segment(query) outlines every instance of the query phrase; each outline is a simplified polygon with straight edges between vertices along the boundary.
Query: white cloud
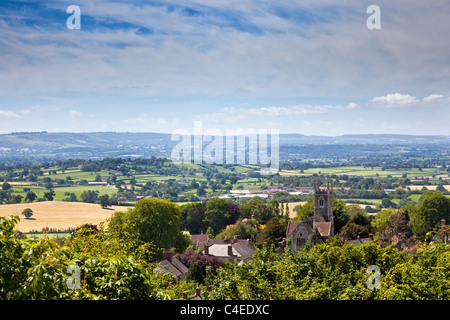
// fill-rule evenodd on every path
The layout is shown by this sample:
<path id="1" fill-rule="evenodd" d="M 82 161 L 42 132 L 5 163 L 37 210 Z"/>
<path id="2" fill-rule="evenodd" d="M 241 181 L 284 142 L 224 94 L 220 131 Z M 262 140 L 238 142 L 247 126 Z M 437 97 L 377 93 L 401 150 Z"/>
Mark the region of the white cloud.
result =
<path id="1" fill-rule="evenodd" d="M 31 115 L 32 113 L 32 111 L 28 109 L 24 109 L 20 111 L 21 114 L 25 116 L 27 115 Z"/>
<path id="2" fill-rule="evenodd" d="M 213 122 L 228 122 L 230 123 L 256 117 L 258 117 L 270 119 L 274 117 L 286 117 L 302 115 L 319 114 L 327 113 L 332 110 L 356 109 L 358 105 L 352 102 L 345 105 L 317 105 L 303 104 L 285 107 L 286 106 L 276 106 L 253 108 L 237 108 L 232 106 L 221 109 L 219 112 L 209 114 L 199 115 L 197 118 L 201 120 Z"/>
<path id="3" fill-rule="evenodd" d="M 82 32 L 69 32 L 65 29 L 37 30 L 24 26 L 13 28 L 0 22 L 1 30 L 0 43 L 4 44 L 0 53 L 1 82 L 6 84 L 0 88 L 0 93 L 53 93 L 67 90 L 78 93 L 113 93 L 160 95 L 207 95 L 234 94 L 241 88 L 248 88 L 250 94 L 304 96 L 362 97 L 375 86 L 390 87 L 397 82 L 404 85 L 422 78 L 438 83 L 444 88 L 448 73 L 445 67 L 450 43 L 443 41 L 448 29 L 448 20 L 443 14 L 450 5 L 445 2 L 425 7 L 417 3 L 403 4 L 390 3 L 383 7 L 384 12 L 407 12 L 399 15 L 383 15 L 383 29 L 369 34 L 365 24 L 365 8 L 354 1 L 335 4 L 330 1 L 281 1 L 276 3 L 245 1 L 199 1 L 168 1 L 156 6 L 132 2 L 80 1 L 82 14 L 100 20 L 122 21 L 154 30 L 151 36 L 138 36 L 134 31 L 117 28 L 94 28 L 82 25 Z M 202 13 L 197 17 L 186 15 L 180 10 L 169 10 L 170 6 L 192 8 Z M 262 34 L 254 34 L 245 28 L 260 29 Z M 321 17 L 317 22 L 305 23 L 311 17 Z M 404 22 L 417 21 L 410 27 L 404 27 Z M 60 1 L 53 1 L 51 5 L 60 8 Z"/>
<path id="4" fill-rule="evenodd" d="M 15 118 L 21 118 L 22 116 L 12 111 L 4 110 L 0 110 L 0 117 Z"/>
<path id="5" fill-rule="evenodd" d="M 444 97 L 443 95 L 439 94 L 433 94 L 428 96 L 422 99 L 424 100 L 422 101 L 429 102 L 443 99 Z"/>
<path id="6" fill-rule="evenodd" d="M 33 118 L 55 109 L 54 117 L 71 116 L 71 120 L 81 115 L 77 107 L 90 105 L 108 118 L 113 118 L 123 108 L 129 108 L 129 114 L 116 121 L 127 130 L 137 127 L 166 129 L 172 125 L 168 115 L 152 114 L 143 119 L 136 118 L 142 110 L 129 103 L 130 98 L 145 97 L 194 98 L 198 101 L 211 101 L 214 106 L 234 105 L 236 107 L 209 109 L 208 113 L 198 117 L 215 123 L 245 120 L 266 121 L 273 119 L 282 123 L 299 121 L 295 116 L 328 114 L 337 119 L 354 116 L 363 112 L 336 112 L 356 108 L 357 104 L 337 105 L 323 105 L 311 99 L 316 98 L 320 101 L 369 101 L 368 105 L 380 108 L 399 108 L 443 105 L 448 102 L 450 74 L 447 67 L 450 41 L 442 41 L 448 35 L 450 0 L 436 0 L 426 5 L 417 0 L 386 1 L 382 6 L 382 29 L 374 31 L 366 29 L 367 5 L 359 1 L 304 0 L 256 1 L 222 0 L 167 0 L 156 4 L 133 1 L 78 0 L 82 13 L 82 30 L 70 31 L 65 28 L 66 13 L 59 0 L 47 0 L 45 6 L 59 10 L 62 15 L 41 16 L 33 10 L 14 11 L 21 23 L 9 23 L 7 10 L 0 22 L 0 93 L 2 105 L 9 105 L 11 99 L 25 97 L 29 99 L 26 105 L 37 103 L 34 98 L 48 96 L 69 101 L 44 100 L 40 109 L 22 108 L 33 111 Z M 195 115 L 201 107 L 188 103 L 189 108 L 182 104 L 166 107 L 170 114 L 184 113 L 180 119 Z M 27 111 L 0 112 L 1 117 L 30 118 Z M 246 101 L 258 106 L 267 97 L 266 107 L 244 107 L 238 104 Z M 87 116 L 82 125 L 96 126 L 97 121 Z M 151 30 L 149 34 L 137 33 L 134 26 Z M 101 99 L 109 101 L 113 96 L 115 102 L 107 109 Z M 33 125 L 45 126 L 57 121 L 44 120 Z M 375 92 L 392 94 L 374 98 Z M 40 22 L 47 18 L 51 28 Z M 296 104 L 296 101 L 306 101 L 311 104 Z M 372 108 L 371 112 L 376 115 L 380 110 Z M 197 14 L 190 14 L 186 9 L 193 9 Z M 342 131 L 351 130 L 343 124 Z M 415 108 L 424 114 L 429 111 Z M 183 110 L 190 109 L 190 116 Z M 430 95 L 429 88 L 435 91 Z"/>
<path id="7" fill-rule="evenodd" d="M 392 108 L 406 106 L 406 107 L 413 104 L 417 103 L 418 99 L 415 97 L 408 95 L 410 94 L 391 93 L 385 96 L 373 98 L 370 102 L 371 103 L 378 107 Z"/>
<path id="8" fill-rule="evenodd" d="M 68 110 L 69 116 L 70 117 L 72 117 L 73 118 L 82 116 L 82 113 L 78 111 L 72 109 Z"/>
<path id="9" fill-rule="evenodd" d="M 162 117 L 156 117 L 152 116 L 147 113 L 142 113 L 134 117 L 130 117 L 122 120 L 121 126 L 123 130 L 129 131 L 158 132 L 168 132 L 174 129 L 178 125 L 179 121 L 177 118 L 171 118 L 170 121 Z"/>
<path id="10" fill-rule="evenodd" d="M 0 110 L 0 115 L 1 117 L 16 118 L 21 118 L 24 116 L 26 116 L 32 114 L 32 111 L 29 109 L 23 109 L 18 112 L 16 112 L 8 110 Z M 32 106 L 31 108 L 33 108 Z"/>
<path id="11" fill-rule="evenodd" d="M 278 107 L 274 106 L 270 107 L 265 107 L 249 109 L 245 110 L 241 110 L 244 114 L 275 117 L 282 116 L 302 115 L 309 114 L 321 114 L 326 113 L 330 110 L 335 109 L 343 110 L 344 109 L 353 109 L 357 107 L 357 103 L 350 103 L 347 105 L 312 105 L 306 104 L 296 105 L 289 107 Z"/>
<path id="12" fill-rule="evenodd" d="M 448 103 L 450 100 L 450 98 L 446 98 L 440 94 L 433 94 L 423 98 L 418 98 L 414 96 L 407 94 L 393 93 L 395 94 L 388 94 L 385 96 L 375 97 L 369 101 L 369 105 L 374 107 L 381 108 L 398 108 L 421 107 L 426 107 L 442 105 L 444 103 Z"/>

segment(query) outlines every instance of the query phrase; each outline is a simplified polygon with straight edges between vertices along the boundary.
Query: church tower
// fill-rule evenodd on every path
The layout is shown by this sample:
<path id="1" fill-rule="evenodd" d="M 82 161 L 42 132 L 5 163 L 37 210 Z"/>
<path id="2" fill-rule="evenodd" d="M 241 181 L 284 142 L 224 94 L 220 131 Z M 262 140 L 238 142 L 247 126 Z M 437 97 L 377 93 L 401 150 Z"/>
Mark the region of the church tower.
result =
<path id="1" fill-rule="evenodd" d="M 327 183 L 327 187 L 322 189 L 319 187 L 318 182 L 314 182 L 314 216 L 315 220 L 327 222 L 331 222 L 333 219 L 333 202 L 332 194 L 333 188 L 332 181 L 329 179 Z"/>
<path id="2" fill-rule="evenodd" d="M 314 212 L 313 216 L 308 216 L 305 221 L 289 221 L 286 232 L 286 238 L 291 240 L 292 251 L 296 252 L 308 242 L 313 246 L 318 243 L 322 243 L 334 236 L 333 198 L 333 189 L 332 180 L 329 178 L 326 188 L 320 188 L 317 181 L 314 182 Z"/>

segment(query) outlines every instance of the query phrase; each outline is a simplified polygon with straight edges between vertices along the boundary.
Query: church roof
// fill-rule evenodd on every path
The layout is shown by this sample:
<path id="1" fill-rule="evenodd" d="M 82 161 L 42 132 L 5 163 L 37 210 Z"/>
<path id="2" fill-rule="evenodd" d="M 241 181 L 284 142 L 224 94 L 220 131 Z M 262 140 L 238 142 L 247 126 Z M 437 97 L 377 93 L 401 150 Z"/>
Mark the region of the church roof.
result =
<path id="1" fill-rule="evenodd" d="M 315 225 L 321 237 L 322 236 L 328 237 L 330 236 L 331 226 L 331 222 L 315 222 Z"/>
<path id="2" fill-rule="evenodd" d="M 299 221 L 289 221 L 288 224 L 287 228 L 287 232 L 286 235 L 288 236 L 292 235 L 292 234 L 300 223 L 302 222 Z"/>
<path id="3" fill-rule="evenodd" d="M 303 227 L 306 231 L 308 234 L 312 234 L 314 232 L 313 229 L 312 225 L 308 219 L 306 220 L 308 221 L 289 221 L 287 228 L 287 232 L 286 234 L 287 236 L 291 236 L 294 232 L 296 230 L 300 227 Z"/>

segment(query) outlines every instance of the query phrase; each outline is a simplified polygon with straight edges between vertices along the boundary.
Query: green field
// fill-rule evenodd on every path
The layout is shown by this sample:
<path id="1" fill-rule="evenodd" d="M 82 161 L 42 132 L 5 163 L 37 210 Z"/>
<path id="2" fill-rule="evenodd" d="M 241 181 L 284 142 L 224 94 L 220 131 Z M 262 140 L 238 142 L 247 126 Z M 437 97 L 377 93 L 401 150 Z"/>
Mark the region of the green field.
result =
<path id="1" fill-rule="evenodd" d="M 304 176 L 316 174 L 333 175 L 363 176 L 366 177 L 401 177 L 406 174 L 411 180 L 416 180 L 416 178 L 429 177 L 430 179 L 434 175 L 448 175 L 447 171 L 437 168 L 423 168 L 421 171 L 417 168 L 413 168 L 387 169 L 384 170 L 380 167 L 346 166 L 346 167 L 313 168 L 303 170 L 302 174 L 300 170 L 290 171 L 284 171 L 280 174 L 287 175 L 304 175 Z"/>
<path id="2" fill-rule="evenodd" d="M 106 186 L 94 185 L 77 185 L 75 186 L 65 187 L 61 187 L 55 186 L 53 189 L 55 195 L 53 200 L 60 201 L 68 197 L 65 193 L 73 193 L 79 198 L 83 192 L 88 190 L 95 191 L 99 191 L 99 194 L 107 194 L 111 196 L 117 193 L 117 189 L 111 188 L 106 189 Z M 23 184 L 20 186 L 13 185 L 13 190 L 12 195 L 20 195 L 25 198 L 27 192 L 23 191 L 23 188 L 28 188 L 36 194 L 38 198 L 43 198 L 45 192 L 49 192 L 46 188 L 39 186 L 28 186 Z"/>
<path id="3" fill-rule="evenodd" d="M 35 182 L 16 181 L 10 183 L 13 189 L 12 196 L 20 194 L 23 198 L 22 203 L 26 195 L 25 187 L 36 193 L 38 199 L 43 199 L 45 193 L 51 187 L 55 193 L 54 200 L 58 201 L 65 200 L 69 194 L 74 193 L 79 201 L 82 193 L 89 190 L 98 191 L 99 195 L 107 194 L 111 197 L 117 194 L 118 190 L 114 185 L 107 187 L 103 185 L 78 185 L 82 181 L 92 182 L 97 179 L 104 181 L 113 178 L 124 184 L 126 189 L 133 189 L 129 182 L 133 177 L 140 186 L 135 186 L 137 191 L 148 182 L 154 183 L 162 180 L 175 179 L 188 179 L 188 181 L 176 182 L 180 185 L 188 186 L 194 180 L 200 183 L 207 181 L 207 177 L 214 179 L 220 179 L 221 174 L 227 177 L 226 184 L 228 185 L 231 176 L 239 175 L 239 180 L 233 186 L 233 190 L 242 189 L 258 189 L 269 185 L 272 181 L 266 177 L 254 178 L 250 177 L 245 173 L 258 171 L 259 167 L 254 165 L 218 165 L 213 167 L 203 164 L 179 164 L 177 169 L 168 162 L 164 162 L 162 171 L 155 169 L 143 167 L 125 167 L 125 171 L 132 172 L 136 171 L 165 172 L 167 167 L 167 174 L 145 173 L 140 173 L 121 175 L 116 175 L 119 169 L 103 170 L 96 172 L 86 172 L 77 167 L 66 168 L 63 172 L 62 168 L 52 167 L 41 170 L 42 174 L 38 178 L 39 185 Z M 333 167 L 313 168 L 302 170 L 280 170 L 280 176 L 288 176 L 309 177 L 313 175 L 335 175 L 339 176 L 346 175 L 350 177 L 354 176 L 378 179 L 387 178 L 407 178 L 411 179 L 411 185 L 415 185 L 414 180 L 429 180 L 435 187 L 439 182 L 439 177 L 443 180 L 447 179 L 449 175 L 442 167 L 436 168 L 425 168 L 421 170 L 417 168 L 382 169 L 382 167 L 345 166 L 341 167 Z M 180 201 L 184 201 L 192 195 L 197 195 L 197 190 L 190 188 L 181 192 L 177 191 Z M 362 199 L 347 199 L 359 202 L 363 205 L 379 206 L 382 199 Z M 215 196 L 224 192 L 220 189 L 213 192 L 209 183 L 205 190 L 209 196 Z M 409 198 L 417 203 L 421 194 L 412 194 Z M 160 184 L 164 194 L 168 194 L 167 184 Z M 397 205 L 401 199 L 391 199 Z M 5 176 L 7 171 L 1 171 L 0 177 Z M 51 178 L 52 187 L 44 182 L 49 182 Z M 14 173 L 20 173 L 22 170 L 14 170 Z M 73 182 L 73 186 L 66 185 Z M 194 169 L 199 171 L 193 173 Z M 277 185 L 276 181 L 273 185 Z"/>

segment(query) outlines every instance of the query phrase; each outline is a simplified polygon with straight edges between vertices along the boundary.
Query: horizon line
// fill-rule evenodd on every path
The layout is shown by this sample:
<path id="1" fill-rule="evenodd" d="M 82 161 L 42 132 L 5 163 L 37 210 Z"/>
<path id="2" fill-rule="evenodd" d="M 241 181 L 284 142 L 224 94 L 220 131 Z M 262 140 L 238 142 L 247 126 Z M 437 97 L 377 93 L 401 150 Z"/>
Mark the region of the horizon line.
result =
<path id="1" fill-rule="evenodd" d="M 28 134 L 81 134 L 112 133 L 119 134 L 123 133 L 134 134 L 155 134 L 172 135 L 173 132 L 168 133 L 168 132 L 141 131 L 81 131 L 77 132 L 73 131 L 51 131 L 43 130 L 41 131 L 20 131 L 5 133 L 0 133 L 0 135 Z M 423 136 L 428 137 L 446 137 L 450 138 L 450 135 L 446 134 L 417 134 L 395 133 L 346 133 L 339 135 L 320 135 L 316 134 L 310 135 L 299 133 L 291 132 L 289 133 L 279 133 L 279 135 L 300 135 L 306 137 L 332 137 L 355 136 L 404 136 L 419 137 Z M 267 129 L 270 134 L 272 129 Z M 195 136 L 198 134 L 191 134 L 191 136 Z M 233 135 L 234 136 L 241 135 L 239 134 Z M 246 135 L 252 135 L 250 134 L 243 134 Z M 228 136 L 226 135 L 220 135 L 223 136 Z"/>

